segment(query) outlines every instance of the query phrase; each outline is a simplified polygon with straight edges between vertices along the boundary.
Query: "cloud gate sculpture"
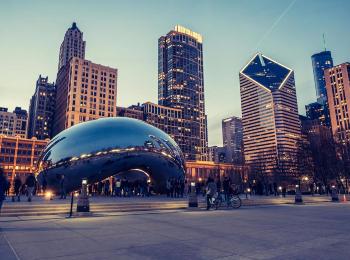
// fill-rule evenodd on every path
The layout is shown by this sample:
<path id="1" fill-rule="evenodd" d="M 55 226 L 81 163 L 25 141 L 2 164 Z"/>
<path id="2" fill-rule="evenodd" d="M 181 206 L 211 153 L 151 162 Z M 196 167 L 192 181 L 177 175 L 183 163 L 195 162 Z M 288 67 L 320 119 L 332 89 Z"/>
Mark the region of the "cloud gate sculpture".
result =
<path id="1" fill-rule="evenodd" d="M 60 187 L 60 181 L 63 174 L 65 177 L 65 188 L 67 192 L 77 190 L 81 187 L 82 179 L 87 179 L 89 184 L 95 183 L 111 176 L 120 174 L 124 177 L 136 172 L 141 172 L 147 175 L 150 179 L 155 190 L 159 192 L 163 192 L 166 186 L 166 180 L 169 178 L 184 178 L 185 170 L 185 166 L 182 152 L 174 140 L 164 132 L 159 129 L 139 120 L 128 118 L 104 118 L 96 120 L 81 123 L 63 131 L 54 137 L 47 146 L 41 155 L 38 164 L 38 179 L 41 184 L 45 177 L 47 184 L 47 188 L 53 191 L 59 191 Z"/>

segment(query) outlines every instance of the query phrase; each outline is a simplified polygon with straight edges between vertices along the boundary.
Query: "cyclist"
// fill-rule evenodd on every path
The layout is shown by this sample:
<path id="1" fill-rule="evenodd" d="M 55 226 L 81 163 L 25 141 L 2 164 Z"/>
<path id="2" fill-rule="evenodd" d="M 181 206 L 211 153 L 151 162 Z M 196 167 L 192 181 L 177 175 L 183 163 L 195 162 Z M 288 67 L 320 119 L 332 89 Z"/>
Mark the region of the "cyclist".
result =
<path id="1" fill-rule="evenodd" d="M 217 191 L 217 187 L 215 183 L 213 178 L 209 177 L 208 176 L 207 183 L 207 190 L 206 194 L 207 198 L 207 210 L 209 210 L 211 206 L 211 200 L 214 196 Z"/>

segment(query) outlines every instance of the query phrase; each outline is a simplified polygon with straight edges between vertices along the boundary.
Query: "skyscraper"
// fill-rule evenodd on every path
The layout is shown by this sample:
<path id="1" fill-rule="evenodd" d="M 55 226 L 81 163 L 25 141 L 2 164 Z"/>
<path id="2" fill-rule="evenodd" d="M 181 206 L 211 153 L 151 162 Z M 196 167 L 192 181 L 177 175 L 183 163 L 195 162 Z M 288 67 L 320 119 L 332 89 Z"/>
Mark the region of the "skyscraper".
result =
<path id="1" fill-rule="evenodd" d="M 240 164 L 243 163 L 243 146 L 243 137 L 242 120 L 237 117 L 233 116 L 222 120 L 223 147 L 225 148 L 226 156 L 226 162 L 231 163 L 236 163 Z"/>
<path id="2" fill-rule="evenodd" d="M 296 93 L 293 70 L 259 53 L 257 53 L 239 73 L 240 84 L 244 150 L 245 162 L 253 167 L 260 168 L 258 172 L 263 172 L 270 175 L 275 173 L 292 176 L 297 174 L 296 163 L 296 158 L 298 150 L 298 142 L 300 138 L 300 124 L 298 112 Z"/>
<path id="3" fill-rule="evenodd" d="M 53 129 L 53 135 L 57 134 L 63 130 L 81 122 L 97 119 L 103 117 L 112 117 L 116 116 L 117 84 L 117 69 L 93 63 L 93 62 L 76 57 L 71 59 L 70 62 L 61 69 L 58 74 L 56 83 L 57 91 L 56 98 L 55 117 Z"/>
<path id="4" fill-rule="evenodd" d="M 68 64 L 71 58 L 74 57 L 78 57 L 84 59 L 85 59 L 85 42 L 83 39 L 83 33 L 80 31 L 75 22 L 73 22 L 72 26 L 66 31 L 64 39 L 60 47 L 59 58 L 58 70 L 60 70 L 64 65 Z"/>
<path id="5" fill-rule="evenodd" d="M 327 99 L 326 82 L 325 84 L 324 70 L 333 67 L 333 62 L 331 54 L 331 52 L 326 50 L 315 54 L 311 56 L 313 70 L 317 100 L 319 103 L 324 104 L 326 103 Z"/>
<path id="6" fill-rule="evenodd" d="M 156 104 L 149 102 L 145 102 L 147 103 L 142 104 L 144 115 L 144 120 L 148 123 L 162 130 L 171 136 L 176 142 L 180 147 L 187 143 L 184 136 L 184 129 L 183 114 L 182 116 L 183 111 L 180 109 L 168 107 Z"/>
<path id="7" fill-rule="evenodd" d="M 325 77 L 331 121 L 331 127 L 333 134 L 337 141 L 349 144 L 350 142 L 350 122 L 349 118 L 350 98 L 350 63 L 344 63 L 325 70 Z"/>
<path id="8" fill-rule="evenodd" d="M 7 108 L 0 107 L 0 134 L 2 134 L 8 136 L 18 136 L 22 138 L 26 138 L 27 130 L 27 123 L 28 115 L 26 110 L 24 110 L 20 107 L 16 107 L 14 111 L 13 112 L 9 112 Z"/>
<path id="9" fill-rule="evenodd" d="M 317 120 L 319 125 L 326 126 L 330 126 L 330 121 L 329 114 L 328 103 L 327 102 L 323 104 L 318 102 L 314 102 L 305 106 L 306 112 L 306 116 L 311 120 Z"/>
<path id="10" fill-rule="evenodd" d="M 208 146 L 208 160 L 217 163 L 223 163 L 227 161 L 226 156 L 226 149 L 223 147 L 214 146 L 210 146 L 209 148 Z"/>
<path id="11" fill-rule="evenodd" d="M 201 35 L 181 26 L 178 25 L 166 35 L 159 38 L 158 45 L 158 104 L 164 106 L 179 109 L 181 109 L 184 123 L 184 143 L 179 144 L 187 160 L 207 160 L 208 156 L 207 149 L 207 125 L 205 113 L 204 90 L 203 67 L 203 43 Z"/>
<path id="12" fill-rule="evenodd" d="M 28 122 L 28 138 L 35 137 L 40 140 L 52 137 L 52 130 L 53 120 L 55 108 L 56 88 L 54 83 L 48 83 L 48 77 L 43 77 L 40 75 L 36 83 L 35 93 L 33 95 L 30 101 L 29 115 Z"/>

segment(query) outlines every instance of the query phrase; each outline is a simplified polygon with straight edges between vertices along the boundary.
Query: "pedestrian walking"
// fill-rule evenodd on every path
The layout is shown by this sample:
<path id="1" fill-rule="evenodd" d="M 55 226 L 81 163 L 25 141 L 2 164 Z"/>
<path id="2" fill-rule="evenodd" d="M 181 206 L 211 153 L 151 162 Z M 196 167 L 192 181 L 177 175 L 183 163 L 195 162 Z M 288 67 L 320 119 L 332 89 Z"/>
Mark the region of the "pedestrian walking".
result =
<path id="1" fill-rule="evenodd" d="M 225 201 L 228 201 L 230 192 L 231 181 L 229 177 L 228 179 L 227 175 L 225 178 L 224 176 L 223 187 L 225 199 Z"/>
<path id="2" fill-rule="evenodd" d="M 166 187 L 167 197 L 170 197 L 171 189 L 171 181 L 169 177 L 166 182 Z"/>
<path id="3" fill-rule="evenodd" d="M 47 187 L 47 182 L 45 174 L 43 177 L 42 184 L 42 191 L 44 195 L 45 195 Z"/>
<path id="4" fill-rule="evenodd" d="M 31 202 L 32 200 L 32 198 L 34 190 L 36 183 L 36 182 L 35 178 L 33 174 L 30 174 L 27 178 L 25 183 L 27 188 L 27 192 L 28 202 Z"/>
<path id="5" fill-rule="evenodd" d="M 101 195 L 102 194 L 103 184 L 101 181 L 98 183 L 97 191 L 98 195 Z"/>
<path id="6" fill-rule="evenodd" d="M 285 197 L 286 197 L 286 188 L 284 185 L 282 188 L 282 196 Z"/>
<path id="7" fill-rule="evenodd" d="M 274 196 L 278 196 L 279 195 L 278 192 L 277 183 L 275 182 L 274 181 L 273 186 Z"/>
<path id="8" fill-rule="evenodd" d="M 116 196 L 121 197 L 121 180 L 118 178 L 116 182 Z"/>
<path id="9" fill-rule="evenodd" d="M 181 177 L 180 182 L 180 195 L 182 199 L 184 197 L 185 187 L 185 183 L 183 179 Z"/>
<path id="10" fill-rule="evenodd" d="M 8 180 L 7 182 L 6 190 L 5 195 L 5 196 L 9 197 L 10 195 L 11 184 Z"/>
<path id="11" fill-rule="evenodd" d="M 175 197 L 175 178 L 171 178 L 170 183 L 170 190 L 171 198 Z"/>
<path id="12" fill-rule="evenodd" d="M 211 200 L 214 196 L 217 191 L 217 187 L 216 183 L 215 183 L 213 178 L 209 177 L 208 176 L 207 185 L 207 190 L 206 194 L 207 200 L 207 208 L 205 209 L 209 210 L 211 206 Z"/>
<path id="13" fill-rule="evenodd" d="M 1 212 L 2 207 L 3 203 L 3 202 L 5 199 L 5 194 L 8 183 L 7 179 L 6 179 L 4 171 L 0 168 L 0 214 Z"/>
<path id="14" fill-rule="evenodd" d="M 107 179 L 104 184 L 104 194 L 105 196 L 109 196 L 110 194 L 110 183 L 109 179 Z"/>
<path id="15" fill-rule="evenodd" d="M 111 185 L 112 186 L 111 191 L 112 189 L 111 194 L 112 196 L 116 196 L 116 180 L 113 176 L 112 178 Z"/>
<path id="16" fill-rule="evenodd" d="M 65 177 L 62 173 L 60 183 L 60 199 L 66 199 L 66 186 L 65 181 Z"/>
<path id="17" fill-rule="evenodd" d="M 20 202 L 20 197 L 21 193 L 20 191 L 22 184 L 22 182 L 19 176 L 16 174 L 14 182 L 14 189 L 15 197 L 16 197 L 18 202 Z"/>

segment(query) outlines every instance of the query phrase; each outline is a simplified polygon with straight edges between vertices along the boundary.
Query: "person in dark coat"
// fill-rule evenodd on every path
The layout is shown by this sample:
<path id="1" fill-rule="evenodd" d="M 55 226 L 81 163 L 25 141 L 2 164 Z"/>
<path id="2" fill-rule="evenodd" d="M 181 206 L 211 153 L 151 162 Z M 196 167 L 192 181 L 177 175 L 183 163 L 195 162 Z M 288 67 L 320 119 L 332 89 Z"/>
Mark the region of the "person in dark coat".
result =
<path id="1" fill-rule="evenodd" d="M 36 182 L 35 178 L 33 174 L 31 174 L 27 177 L 26 182 L 27 190 L 28 202 L 31 202 L 34 190 L 36 183 Z"/>
<path id="2" fill-rule="evenodd" d="M 286 188 L 284 185 L 282 188 L 282 196 L 285 197 L 286 197 Z"/>
<path id="3" fill-rule="evenodd" d="M 60 183 L 60 199 L 66 199 L 66 192 L 65 177 L 62 173 Z"/>
<path id="4" fill-rule="evenodd" d="M 20 191 L 22 184 L 22 182 L 19 176 L 17 175 L 15 176 L 14 185 L 14 189 L 15 197 L 17 197 L 17 200 L 19 203 L 20 199 L 20 195 L 21 195 Z"/>
<path id="5" fill-rule="evenodd" d="M 207 190 L 206 194 L 207 198 L 207 208 L 205 209 L 209 210 L 211 206 L 211 200 L 214 196 L 217 191 L 217 187 L 216 183 L 215 183 L 213 178 L 209 177 L 208 176 L 207 185 Z"/>
<path id="6" fill-rule="evenodd" d="M 5 199 L 5 194 L 8 184 L 8 182 L 5 176 L 4 172 L 0 167 L 0 212 L 1 214 L 1 210 L 3 203 L 3 202 Z"/>
<path id="7" fill-rule="evenodd" d="M 10 194 L 11 185 L 10 181 L 7 181 L 6 191 L 5 192 L 5 196 L 9 196 Z"/>
<path id="8" fill-rule="evenodd" d="M 224 179 L 223 184 L 223 188 L 226 202 L 227 201 L 229 200 L 230 191 L 231 181 L 229 177 L 228 179 L 227 175 Z"/>
<path id="9" fill-rule="evenodd" d="M 43 176 L 42 187 L 42 191 L 44 195 L 45 195 L 47 187 L 47 183 L 46 176 Z"/>

